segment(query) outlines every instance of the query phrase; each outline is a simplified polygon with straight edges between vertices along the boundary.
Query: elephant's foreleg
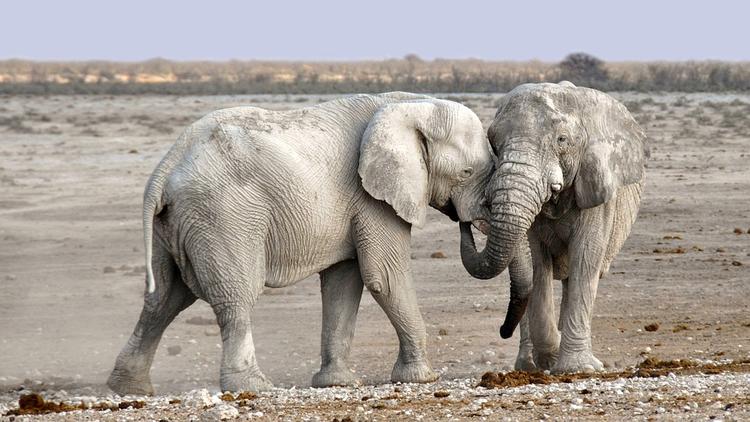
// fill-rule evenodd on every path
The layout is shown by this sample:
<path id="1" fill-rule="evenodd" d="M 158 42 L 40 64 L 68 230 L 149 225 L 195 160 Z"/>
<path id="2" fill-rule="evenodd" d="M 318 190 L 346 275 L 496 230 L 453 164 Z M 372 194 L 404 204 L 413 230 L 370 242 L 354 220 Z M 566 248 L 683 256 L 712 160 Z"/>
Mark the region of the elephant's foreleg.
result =
<path id="1" fill-rule="evenodd" d="M 561 280 L 561 284 L 562 290 L 560 311 L 558 323 L 558 327 L 562 327 L 562 319 L 564 314 L 565 316 L 568 312 L 569 302 L 568 283 L 568 279 L 566 278 Z"/>
<path id="2" fill-rule="evenodd" d="M 348 359 L 353 338 L 358 310 L 363 288 L 363 284 L 357 261 L 349 260 L 337 264 L 327 269 L 321 273 L 322 312 L 323 317 L 321 339 L 321 370 L 313 376 L 312 386 L 321 387 L 357 384 L 357 380 L 349 367 Z"/>
<path id="3" fill-rule="evenodd" d="M 364 213 L 356 219 L 354 229 L 359 267 L 363 283 L 386 314 L 396 331 L 399 341 L 399 354 L 391 374 L 391 381 L 396 382 L 433 382 L 439 377 L 432 369 L 427 357 L 426 349 L 427 335 L 425 325 L 417 303 L 416 295 L 412 282 L 410 259 L 410 225 L 398 217 L 392 209 L 373 203 L 372 207 L 373 213 Z"/>
<path id="4" fill-rule="evenodd" d="M 530 336 L 529 327 L 528 312 L 526 312 L 520 322 L 519 329 L 520 335 L 519 348 L 514 367 L 515 370 L 532 372 L 537 369 L 533 357 L 533 344 Z"/>
<path id="5" fill-rule="evenodd" d="M 563 305 L 561 309 L 560 322 L 561 340 L 558 360 L 552 371 L 556 372 L 586 372 L 602 370 L 603 364 L 593 355 L 591 341 L 591 323 L 600 274 L 606 250 L 607 235 L 611 230 L 611 220 L 594 210 L 584 210 L 582 222 L 576 237 L 570 242 L 570 255 L 569 276 Z"/>
<path id="6" fill-rule="evenodd" d="M 155 244 L 153 263 L 154 274 L 156 283 L 156 292 L 145 295 L 144 306 L 134 331 L 117 358 L 114 369 L 108 379 L 107 384 L 113 391 L 119 394 L 153 394 L 153 388 L 150 380 L 149 371 L 160 340 L 164 331 L 177 315 L 181 311 L 195 302 L 196 298 L 182 281 L 178 269 L 166 251 L 161 245 Z"/>
<path id="7" fill-rule="evenodd" d="M 411 280 L 410 274 L 389 274 L 389 278 L 381 284 L 388 286 L 380 289 L 370 289 L 371 294 L 387 315 L 396 331 L 399 341 L 399 352 L 397 361 L 394 365 L 391 376 L 391 381 L 408 383 L 413 382 L 421 383 L 436 381 L 438 376 L 432 369 L 426 354 L 426 341 L 427 337 L 425 325 L 417 304 L 416 295 Z"/>

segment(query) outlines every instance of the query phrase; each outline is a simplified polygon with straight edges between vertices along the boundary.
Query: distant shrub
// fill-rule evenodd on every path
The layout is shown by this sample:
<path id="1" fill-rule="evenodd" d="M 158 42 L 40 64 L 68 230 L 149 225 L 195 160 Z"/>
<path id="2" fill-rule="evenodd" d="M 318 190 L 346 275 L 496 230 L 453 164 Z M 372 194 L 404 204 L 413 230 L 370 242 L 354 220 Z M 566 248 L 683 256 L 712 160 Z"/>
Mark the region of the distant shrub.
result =
<path id="1" fill-rule="evenodd" d="M 567 56 L 559 64 L 562 79 L 569 80 L 575 84 L 593 87 L 598 87 L 606 85 L 608 78 L 608 74 L 603 61 L 593 56 L 586 53 L 572 53 Z"/>

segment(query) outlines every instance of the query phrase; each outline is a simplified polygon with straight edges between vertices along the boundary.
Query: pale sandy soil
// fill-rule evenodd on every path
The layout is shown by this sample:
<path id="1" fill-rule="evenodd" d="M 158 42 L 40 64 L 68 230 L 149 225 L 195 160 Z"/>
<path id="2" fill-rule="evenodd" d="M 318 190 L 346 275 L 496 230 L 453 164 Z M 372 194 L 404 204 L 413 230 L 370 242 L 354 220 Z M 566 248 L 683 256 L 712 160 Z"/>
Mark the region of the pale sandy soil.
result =
<path id="1" fill-rule="evenodd" d="M 53 392 L 63 389 L 72 394 L 107 394 L 103 383 L 140 312 L 143 288 L 141 213 L 141 197 L 146 178 L 184 125 L 212 110 L 244 103 L 282 110 L 317 103 L 321 97 L 290 96 L 206 97 L 129 96 L 117 97 L 61 96 L 57 97 L 0 97 L 0 390 L 9 401 L 20 386 Z M 641 213 L 629 240 L 600 285 L 594 320 L 594 351 L 608 366 L 622 368 L 640 361 L 644 352 L 664 358 L 743 359 L 750 357 L 750 103 L 750 96 L 717 94 L 675 95 L 617 93 L 648 131 L 652 147 Z M 462 268 L 458 254 L 458 228 L 436 212 L 431 212 L 425 229 L 413 231 L 413 265 L 420 304 L 428 328 L 430 358 L 445 380 L 475 378 L 487 371 L 511 368 L 518 337 L 503 342 L 497 333 L 508 299 L 507 274 L 490 281 L 473 280 Z M 260 366 L 278 387 L 307 386 L 319 363 L 320 297 L 316 276 L 292 287 L 266 292 L 255 309 L 254 332 Z M 179 316 L 166 332 L 151 374 L 158 393 L 175 394 L 198 388 L 218 389 L 219 335 L 215 325 L 194 324 L 195 318 L 213 319 L 209 306 L 199 302 Z M 386 383 L 397 352 L 397 337 L 382 311 L 368 295 L 364 295 L 351 360 L 366 384 Z M 491 121 L 499 95 L 445 95 L 473 108 L 487 125 Z M 168 346 L 181 346 L 179 355 L 168 355 Z M 659 323 L 658 331 L 645 331 L 644 325 Z M 444 251 L 445 259 L 430 258 L 435 251 Z"/>

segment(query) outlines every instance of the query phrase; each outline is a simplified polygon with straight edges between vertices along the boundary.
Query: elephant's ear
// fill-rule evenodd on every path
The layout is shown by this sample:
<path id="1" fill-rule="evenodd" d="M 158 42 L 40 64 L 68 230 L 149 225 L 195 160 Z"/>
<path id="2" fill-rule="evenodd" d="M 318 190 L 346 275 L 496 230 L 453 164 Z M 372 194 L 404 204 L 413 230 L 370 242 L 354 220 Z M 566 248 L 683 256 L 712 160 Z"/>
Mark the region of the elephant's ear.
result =
<path id="1" fill-rule="evenodd" d="M 435 141 L 435 136 L 442 136 L 431 124 L 435 123 L 434 115 L 439 107 L 428 101 L 389 103 L 376 112 L 365 131 L 360 146 L 359 171 L 364 189 L 374 198 L 388 203 L 402 219 L 418 227 L 423 225 L 426 214 L 426 209 L 430 201 L 428 175 L 428 156 L 429 144 Z M 443 126 L 450 119 L 443 119 Z"/>
<path id="2" fill-rule="evenodd" d="M 581 208 L 595 207 L 612 199 L 620 187 L 642 180 L 645 159 L 648 155 L 645 133 L 623 105 L 608 95 L 598 91 L 586 88 L 574 88 L 581 104 L 582 122 L 588 138 L 583 148 L 579 169 L 574 182 L 577 205 Z"/>

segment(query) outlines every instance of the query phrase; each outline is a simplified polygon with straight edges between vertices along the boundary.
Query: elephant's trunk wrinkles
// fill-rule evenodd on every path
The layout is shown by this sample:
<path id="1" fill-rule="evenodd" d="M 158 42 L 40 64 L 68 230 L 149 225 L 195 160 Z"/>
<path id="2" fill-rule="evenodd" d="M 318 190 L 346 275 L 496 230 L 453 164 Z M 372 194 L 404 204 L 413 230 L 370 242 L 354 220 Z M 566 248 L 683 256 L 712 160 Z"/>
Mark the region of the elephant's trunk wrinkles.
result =
<path id="1" fill-rule="evenodd" d="M 529 249 L 526 234 L 536 216 L 541 210 L 543 199 L 541 195 L 543 191 L 534 184 L 528 176 L 504 172 L 499 175 L 499 185 L 493 195 L 491 229 L 485 249 L 481 252 L 477 251 L 469 223 L 461 223 L 461 254 L 464 267 L 474 278 L 487 279 L 495 277 L 511 265 L 512 278 L 510 303 L 501 332 L 503 338 L 510 337 L 524 313 L 531 286 L 531 278 L 522 267 L 530 265 Z M 512 260 L 518 261 L 518 265 L 512 264 Z"/>

